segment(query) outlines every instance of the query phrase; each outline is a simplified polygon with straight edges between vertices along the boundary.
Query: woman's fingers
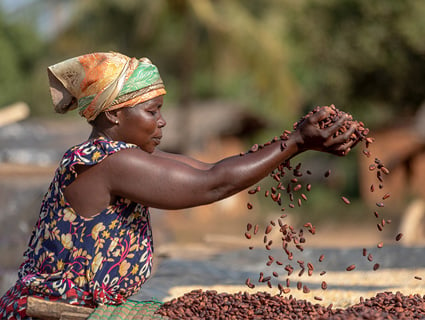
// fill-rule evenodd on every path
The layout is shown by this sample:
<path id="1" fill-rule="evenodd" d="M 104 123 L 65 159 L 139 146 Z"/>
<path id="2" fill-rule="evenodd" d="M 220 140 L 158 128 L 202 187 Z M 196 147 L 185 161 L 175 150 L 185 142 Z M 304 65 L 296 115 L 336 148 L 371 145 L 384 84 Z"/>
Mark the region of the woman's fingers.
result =
<path id="1" fill-rule="evenodd" d="M 362 140 L 367 132 L 362 123 L 354 120 L 351 115 L 336 109 L 334 105 L 331 106 L 317 107 L 306 115 L 296 123 L 294 125 L 294 129 L 298 132 L 302 139 L 301 147 L 304 150 L 316 150 L 339 155 L 346 155 L 358 142 Z"/>
<path id="2" fill-rule="evenodd" d="M 350 124 L 350 127 L 346 131 L 335 136 L 335 135 L 331 136 L 325 144 L 328 148 L 328 152 L 333 153 L 340 155 L 345 155 L 360 141 L 360 137 L 357 135 L 357 131 L 359 124 L 356 122 Z"/>
<path id="3" fill-rule="evenodd" d="M 350 146 L 351 150 L 353 148 L 361 141 L 360 138 L 356 138 L 358 139 L 353 140 L 353 144 L 351 145 Z"/>
<path id="4" fill-rule="evenodd" d="M 332 145 L 329 149 L 329 152 L 337 155 L 344 156 L 348 154 L 360 140 L 358 138 L 356 139 L 351 139 L 345 140 L 341 143 L 337 143 Z"/>
<path id="5" fill-rule="evenodd" d="M 348 140 L 351 140 L 351 137 L 353 133 L 355 133 L 357 127 L 358 126 L 354 124 L 350 124 L 352 125 L 344 132 L 340 134 L 333 138 L 333 143 L 338 144 L 343 143 Z"/>
<path id="6" fill-rule="evenodd" d="M 325 106 L 326 107 L 323 107 L 318 111 L 312 114 L 309 118 L 312 123 L 317 123 L 324 120 L 330 116 L 330 115 L 335 114 L 335 111 L 333 110 L 329 107 Z"/>
<path id="7" fill-rule="evenodd" d="M 344 125 L 345 122 L 350 119 L 349 115 L 345 113 L 342 113 L 338 120 L 333 123 L 332 125 L 325 129 L 328 135 L 332 135 L 332 136 L 338 132 Z"/>

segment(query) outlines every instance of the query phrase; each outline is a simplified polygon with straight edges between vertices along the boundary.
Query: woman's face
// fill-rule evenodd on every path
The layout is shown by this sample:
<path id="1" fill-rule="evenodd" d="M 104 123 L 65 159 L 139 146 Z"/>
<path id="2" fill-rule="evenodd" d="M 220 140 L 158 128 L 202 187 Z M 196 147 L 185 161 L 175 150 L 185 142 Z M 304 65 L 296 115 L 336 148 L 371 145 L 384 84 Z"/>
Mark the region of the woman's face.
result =
<path id="1" fill-rule="evenodd" d="M 121 108 L 117 113 L 119 123 L 117 128 L 120 140 L 138 145 L 141 149 L 147 152 L 152 153 L 157 145 L 159 145 L 162 137 L 162 129 L 166 124 L 166 123 L 161 114 L 161 109 L 163 102 L 163 96 L 160 96 L 132 107 Z"/>

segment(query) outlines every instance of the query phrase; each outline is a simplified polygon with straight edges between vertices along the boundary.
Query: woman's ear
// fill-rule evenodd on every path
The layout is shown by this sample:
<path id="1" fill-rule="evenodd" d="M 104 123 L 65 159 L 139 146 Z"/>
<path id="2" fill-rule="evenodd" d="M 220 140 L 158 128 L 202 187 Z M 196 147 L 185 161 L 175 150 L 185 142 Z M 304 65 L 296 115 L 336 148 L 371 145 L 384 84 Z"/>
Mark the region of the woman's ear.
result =
<path id="1" fill-rule="evenodd" d="M 117 110 L 113 110 L 109 111 L 106 111 L 104 112 L 107 120 L 111 123 L 114 124 L 119 124 L 119 118 L 118 120 Z"/>

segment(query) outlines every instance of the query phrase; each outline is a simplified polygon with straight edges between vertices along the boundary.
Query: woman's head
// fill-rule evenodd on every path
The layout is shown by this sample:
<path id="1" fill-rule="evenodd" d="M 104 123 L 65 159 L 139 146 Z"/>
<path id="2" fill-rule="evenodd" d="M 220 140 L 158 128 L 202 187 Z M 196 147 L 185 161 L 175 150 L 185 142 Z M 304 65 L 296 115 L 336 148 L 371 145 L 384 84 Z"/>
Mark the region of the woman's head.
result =
<path id="1" fill-rule="evenodd" d="M 103 135 L 115 140 L 123 141 L 137 145 L 143 150 L 150 153 L 159 145 L 163 135 L 162 130 L 166 123 L 165 119 L 162 117 L 161 110 L 163 103 L 163 96 L 159 96 L 136 105 L 130 108 L 126 107 L 109 111 L 102 112 L 92 123 L 96 135 Z"/>
<path id="2" fill-rule="evenodd" d="M 89 54 L 70 59 L 49 67 L 48 71 L 51 93 L 56 112 L 64 113 L 77 108 L 81 116 L 85 117 L 92 126 L 98 135 L 104 134 L 113 139 L 133 143 L 148 152 L 152 152 L 159 143 L 162 136 L 162 129 L 166 123 L 160 112 L 163 102 L 163 96 L 166 92 L 157 68 L 146 58 L 138 59 L 113 52 L 110 53 L 97 53 Z"/>
<path id="3" fill-rule="evenodd" d="M 63 61 L 48 68 L 50 87 L 53 103 L 57 112 L 62 113 L 78 108 L 80 115 L 91 121 L 103 112 L 127 107 L 131 107 L 162 95 L 166 93 L 162 80 L 156 67 L 147 58 L 137 59 L 113 52 L 107 53 L 92 53 Z"/>

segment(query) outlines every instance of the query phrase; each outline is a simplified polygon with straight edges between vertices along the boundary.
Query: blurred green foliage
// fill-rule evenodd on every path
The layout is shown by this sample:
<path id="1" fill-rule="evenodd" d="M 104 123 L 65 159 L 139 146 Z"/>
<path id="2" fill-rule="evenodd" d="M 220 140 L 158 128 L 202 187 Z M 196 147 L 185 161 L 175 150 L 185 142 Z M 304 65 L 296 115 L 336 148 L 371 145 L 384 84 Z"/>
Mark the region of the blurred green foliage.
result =
<path id="1" fill-rule="evenodd" d="M 19 101 L 26 101 L 31 102 L 37 99 L 31 95 L 34 76 L 37 71 L 38 62 L 43 53 L 44 46 L 40 38 L 32 26 L 20 21 L 7 22 L 4 14 L 0 11 L 0 89 L 0 106 L 5 105 Z"/>
<path id="2" fill-rule="evenodd" d="M 376 1 L 362 0 L 157 0 L 94 0 L 90 1 L 52 0 L 31 1 L 16 13 L 0 16 L 0 106 L 22 99 L 29 104 L 33 115 L 47 115 L 53 113 L 49 96 L 46 71 L 47 66 L 71 57 L 95 51 L 117 51 L 135 57 L 147 56 L 159 67 L 168 91 L 166 101 L 183 109 L 192 101 L 207 99 L 222 99 L 235 100 L 269 121 L 271 131 L 262 133 L 261 139 L 268 138 L 284 128 L 291 128 L 293 122 L 314 106 L 334 104 L 364 121 L 369 128 L 374 129 L 411 119 L 424 99 L 425 71 L 425 1 L 419 0 Z M 357 195 L 356 163 L 353 157 L 343 163 L 344 181 L 350 181 L 337 187 L 352 195 Z M 49 32 L 40 33 L 40 22 Z M 314 157 L 307 156 L 306 161 L 314 161 Z M 25 12 L 33 18 L 26 20 Z"/>
<path id="3" fill-rule="evenodd" d="M 303 88 L 303 97 L 308 104 L 325 104 L 330 101 L 360 115 L 370 125 L 381 125 L 393 121 L 399 117 L 404 118 L 412 117 L 420 104 L 424 101 L 425 67 L 425 43 L 420 39 L 425 39 L 425 2 L 416 0 L 391 1 L 337 0 L 324 1 L 316 0 L 297 1 L 298 6 L 288 6 L 292 13 L 287 15 L 292 18 L 290 25 L 291 42 L 298 53 L 295 68 Z"/>
<path id="4" fill-rule="evenodd" d="M 264 2 L 259 0 L 234 1 L 214 0 L 145 0 L 61 1 L 39 0 L 28 4 L 26 8 L 33 15 L 44 15 L 50 10 L 50 20 L 42 22 L 54 31 L 49 38 L 36 33 L 37 26 L 24 21 L 22 13 L 6 20 L 0 16 L 0 24 L 3 31 L 0 37 L 2 104 L 22 99 L 27 100 L 35 114 L 51 113 L 44 67 L 66 58 L 94 51 L 119 51 L 131 56 L 148 56 L 159 66 L 169 92 L 168 100 L 183 105 L 195 99 L 217 98 L 236 99 L 280 127 L 289 125 L 308 109 L 315 105 L 336 104 L 362 118 L 370 125 L 379 126 L 399 118 L 412 116 L 423 99 L 425 72 L 425 2 L 418 0 L 383 1 L 351 0 L 273 0 Z M 56 19 L 65 2 L 72 5 L 64 26 Z"/>

